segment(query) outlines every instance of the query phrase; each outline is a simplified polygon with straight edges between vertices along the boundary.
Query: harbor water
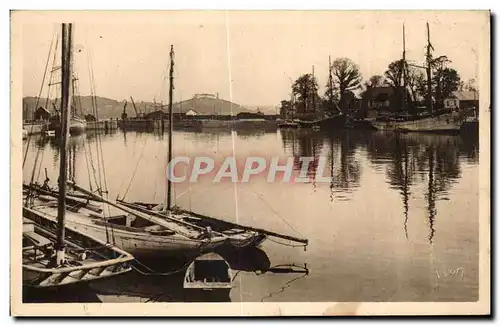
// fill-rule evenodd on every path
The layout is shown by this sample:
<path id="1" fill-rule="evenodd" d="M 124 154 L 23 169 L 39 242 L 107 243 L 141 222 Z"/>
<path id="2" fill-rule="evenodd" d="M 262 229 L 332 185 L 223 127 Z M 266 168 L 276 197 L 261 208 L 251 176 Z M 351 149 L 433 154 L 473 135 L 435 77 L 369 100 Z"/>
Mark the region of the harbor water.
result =
<path id="1" fill-rule="evenodd" d="M 174 204 L 199 213 L 309 239 L 307 249 L 280 239 L 269 239 L 258 249 L 241 253 L 229 253 L 235 276 L 235 286 L 227 297 L 216 301 L 250 302 L 399 301 L 478 301 L 479 150 L 478 137 L 350 130 L 334 133 L 326 133 L 301 130 L 279 130 L 274 132 L 244 131 L 222 131 L 213 129 L 200 132 L 174 131 L 174 156 L 211 157 L 217 170 L 227 157 L 235 157 L 237 162 L 244 162 L 247 157 L 279 158 L 281 162 L 293 157 L 295 169 L 300 170 L 299 157 L 316 157 L 309 170 L 309 175 L 314 175 L 320 167 L 320 157 L 325 160 L 323 175 L 331 178 L 331 182 L 282 182 L 278 175 L 275 182 L 267 182 L 267 170 L 251 177 L 249 182 L 233 182 L 228 178 L 213 183 L 213 173 L 202 176 L 195 182 L 183 182 L 174 185 Z M 70 139 L 69 176 L 85 187 L 98 176 L 105 177 L 109 198 L 123 197 L 129 201 L 161 202 L 165 200 L 168 135 L 154 132 L 127 132 L 97 133 L 88 132 Z M 187 301 L 182 289 L 182 273 L 167 275 L 140 275 L 136 271 L 71 292 L 72 299 L 60 293 L 49 297 L 49 301 L 84 301 L 121 302 Z M 28 154 L 23 171 L 25 183 L 30 181 L 36 153 L 40 152 L 42 170 L 35 171 L 34 178 L 42 183 L 45 178 L 44 167 L 53 186 L 57 181 L 59 155 L 56 140 L 34 136 L 23 142 Z M 175 264 L 165 259 L 150 269 L 168 271 Z M 104 169 L 98 167 L 96 147 L 102 151 Z M 188 173 L 189 165 L 180 165 L 175 174 Z M 297 271 L 305 266 L 309 273 L 283 272 L 288 269 Z M 32 296 L 31 301 L 43 300 Z"/>

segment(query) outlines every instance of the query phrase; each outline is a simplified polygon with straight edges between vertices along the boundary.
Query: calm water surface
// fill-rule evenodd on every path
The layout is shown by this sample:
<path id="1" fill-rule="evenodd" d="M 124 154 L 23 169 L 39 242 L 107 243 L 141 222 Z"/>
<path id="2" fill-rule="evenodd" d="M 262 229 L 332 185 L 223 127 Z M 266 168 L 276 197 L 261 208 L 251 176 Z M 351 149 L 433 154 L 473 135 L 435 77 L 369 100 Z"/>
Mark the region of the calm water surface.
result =
<path id="1" fill-rule="evenodd" d="M 309 239 L 308 248 L 286 246 L 267 240 L 260 249 L 238 259 L 236 286 L 230 293 L 230 301 L 474 301 L 478 298 L 478 169 L 479 163 L 478 138 L 471 140 L 461 136 L 347 131 L 330 135 L 297 130 L 283 130 L 272 133 L 211 131 L 174 133 L 174 156 L 207 156 L 214 159 L 217 167 L 229 156 L 236 156 L 238 163 L 250 156 L 295 158 L 294 168 L 300 170 L 298 156 L 326 157 L 325 176 L 331 176 L 332 182 L 285 183 L 281 182 L 267 183 L 265 173 L 252 177 L 248 183 L 212 182 L 213 174 L 202 177 L 197 182 L 176 184 L 174 188 L 175 204 L 200 213 Z M 160 202 L 165 199 L 165 175 L 168 135 L 119 131 L 97 137 L 91 134 L 71 138 L 70 174 L 80 184 L 87 187 L 103 169 L 98 169 L 96 147 L 99 138 L 104 158 L 104 169 L 110 198 L 123 197 L 127 199 Z M 182 286 L 181 277 L 153 276 L 148 277 L 131 274 L 91 287 L 100 301 L 183 301 L 182 296 L 176 294 Z M 52 182 L 57 181 L 58 155 L 55 142 L 32 137 L 24 172 L 25 181 L 29 180 L 36 152 L 40 150 L 43 168 L 34 177 L 43 183 L 45 167 Z M 308 267 L 309 273 L 256 273 L 254 270 L 289 264 Z M 319 164 L 317 160 L 309 169 L 309 175 L 314 175 Z"/>

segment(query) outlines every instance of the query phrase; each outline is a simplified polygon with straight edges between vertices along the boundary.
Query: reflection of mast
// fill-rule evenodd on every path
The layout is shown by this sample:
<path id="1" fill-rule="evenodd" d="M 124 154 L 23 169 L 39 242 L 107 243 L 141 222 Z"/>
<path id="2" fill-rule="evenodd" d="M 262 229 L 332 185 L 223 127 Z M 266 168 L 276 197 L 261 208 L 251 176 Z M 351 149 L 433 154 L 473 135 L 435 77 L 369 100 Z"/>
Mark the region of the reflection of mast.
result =
<path id="1" fill-rule="evenodd" d="M 427 195 L 429 220 L 429 229 L 430 227 L 429 240 L 431 244 L 433 241 L 435 231 L 434 226 L 436 211 L 435 200 L 436 200 L 435 196 L 434 173 L 434 149 L 432 145 L 429 149 L 430 150 L 429 155 L 429 172 L 428 191 Z"/>
<path id="2" fill-rule="evenodd" d="M 409 161 L 408 152 L 408 148 L 405 143 L 404 159 L 405 159 L 404 173 L 403 194 L 404 216 L 405 216 L 404 225 L 405 234 L 407 241 L 408 239 L 408 232 L 407 225 L 408 221 L 409 201 L 409 189 L 408 185 L 409 181 L 408 174 L 408 159 Z"/>
<path id="3" fill-rule="evenodd" d="M 333 166 L 334 157 L 333 146 L 334 144 L 332 135 L 330 135 L 330 177 L 330 201 L 333 202 L 333 190 L 334 186 L 333 179 L 333 171 L 334 173 Z"/>

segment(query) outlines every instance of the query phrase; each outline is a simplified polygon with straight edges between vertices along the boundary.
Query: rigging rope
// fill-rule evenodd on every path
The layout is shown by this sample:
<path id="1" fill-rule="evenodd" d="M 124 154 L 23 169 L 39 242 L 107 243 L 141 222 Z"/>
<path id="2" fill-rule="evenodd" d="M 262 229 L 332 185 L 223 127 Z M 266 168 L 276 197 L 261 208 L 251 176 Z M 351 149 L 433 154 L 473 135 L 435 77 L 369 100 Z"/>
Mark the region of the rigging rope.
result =
<path id="1" fill-rule="evenodd" d="M 279 218 L 287 225 L 299 235 L 305 238 L 305 236 L 288 222 L 283 218 L 281 217 L 279 213 L 274 210 L 270 204 L 261 196 L 255 192 L 256 191 L 251 190 L 251 193 L 264 202 L 275 215 Z M 246 189 L 242 189 L 245 191 L 246 191 Z"/>
<path id="2" fill-rule="evenodd" d="M 96 145 L 97 165 L 97 169 L 99 181 L 97 185 L 98 189 L 97 190 L 100 195 L 107 201 L 108 193 L 103 154 L 101 141 L 99 131 L 95 129 L 96 137 Z M 87 66 L 89 75 L 90 85 L 90 91 L 92 106 L 92 112 L 96 118 L 97 122 L 99 120 L 96 96 L 95 83 L 93 68 L 93 63 L 89 44 L 86 39 L 85 41 L 87 49 L 86 53 L 87 55 L 88 64 Z M 103 209 L 103 213 L 102 211 L 105 226 L 107 241 L 109 244 L 109 232 L 108 228 L 111 228 L 111 233 L 112 243 L 115 244 L 115 237 L 113 225 L 109 225 L 108 219 L 106 217 L 106 209 Z M 108 217 L 111 216 L 111 212 L 110 207 L 107 203 L 103 203 L 107 209 Z M 91 153 L 91 148 L 89 143 L 89 148 Z M 104 189 L 102 188 L 104 183 Z"/>
<path id="3" fill-rule="evenodd" d="M 147 266 L 136 259 L 134 261 L 142 267 L 143 267 L 149 272 L 146 272 L 142 271 L 134 266 L 131 266 L 134 270 L 142 275 L 147 276 L 166 276 L 178 273 L 186 269 L 195 259 L 192 260 L 188 262 L 182 266 L 178 269 L 168 272 L 159 272 L 152 269 Z"/>
<path id="4" fill-rule="evenodd" d="M 42 95 L 43 89 L 44 84 L 47 72 L 47 70 L 51 55 L 51 51 L 54 40 L 54 39 L 58 39 L 58 35 L 57 30 L 54 30 L 53 37 L 50 44 L 49 51 L 46 62 L 42 79 L 42 84 L 40 88 L 39 94 L 38 94 L 35 106 L 35 110 L 37 109 L 41 95 Z M 23 169 L 26 162 L 28 152 L 31 139 L 31 135 L 27 141 L 26 149 L 23 160 L 23 165 Z M 34 134 L 33 133 L 34 128 L 35 124 L 33 124 L 31 128 L 31 130 L 30 135 Z"/>
<path id="5" fill-rule="evenodd" d="M 136 164 L 135 168 L 133 172 L 129 183 L 122 197 L 122 201 L 125 198 L 129 190 L 134 178 L 141 160 L 142 156 L 144 152 L 146 140 L 148 138 L 145 138 L 144 144 L 143 144 L 139 158 L 139 159 Z"/>

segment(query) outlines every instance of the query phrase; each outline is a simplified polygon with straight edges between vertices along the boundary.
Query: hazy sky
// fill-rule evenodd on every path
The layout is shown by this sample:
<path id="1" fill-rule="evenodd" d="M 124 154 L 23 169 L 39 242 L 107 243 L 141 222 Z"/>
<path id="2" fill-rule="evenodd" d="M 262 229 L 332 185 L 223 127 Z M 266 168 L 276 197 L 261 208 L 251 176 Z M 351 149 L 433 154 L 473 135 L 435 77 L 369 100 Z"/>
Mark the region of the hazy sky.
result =
<path id="1" fill-rule="evenodd" d="M 226 12 L 221 11 L 175 12 L 96 12 L 73 14 L 22 13 L 22 36 L 23 96 L 36 96 L 39 91 L 52 36 L 62 28 L 54 23 L 70 19 L 75 23 L 75 70 L 79 77 L 80 94 L 86 95 L 90 93 L 89 68 L 91 59 L 97 95 L 120 100 L 133 96 L 136 101 L 168 101 L 168 68 L 170 44 L 175 46 L 175 86 L 174 101 L 187 99 L 197 92 L 219 93 L 221 97 L 245 105 L 278 105 L 280 100 L 289 98 L 290 78 L 295 79 L 301 74 L 311 72 L 313 64 L 323 94 L 328 72 L 328 57 L 348 57 L 359 65 L 364 79 L 374 74 L 383 74 L 389 62 L 400 58 L 402 50 L 402 24 L 405 23 L 407 58 L 421 64 L 424 60 L 426 37 L 425 23 L 429 22 L 436 56 L 446 54 L 463 79 L 478 78 L 477 60 L 488 60 L 480 50 L 481 35 L 489 33 L 488 16 L 483 12 L 363 12 L 308 11 Z"/>

